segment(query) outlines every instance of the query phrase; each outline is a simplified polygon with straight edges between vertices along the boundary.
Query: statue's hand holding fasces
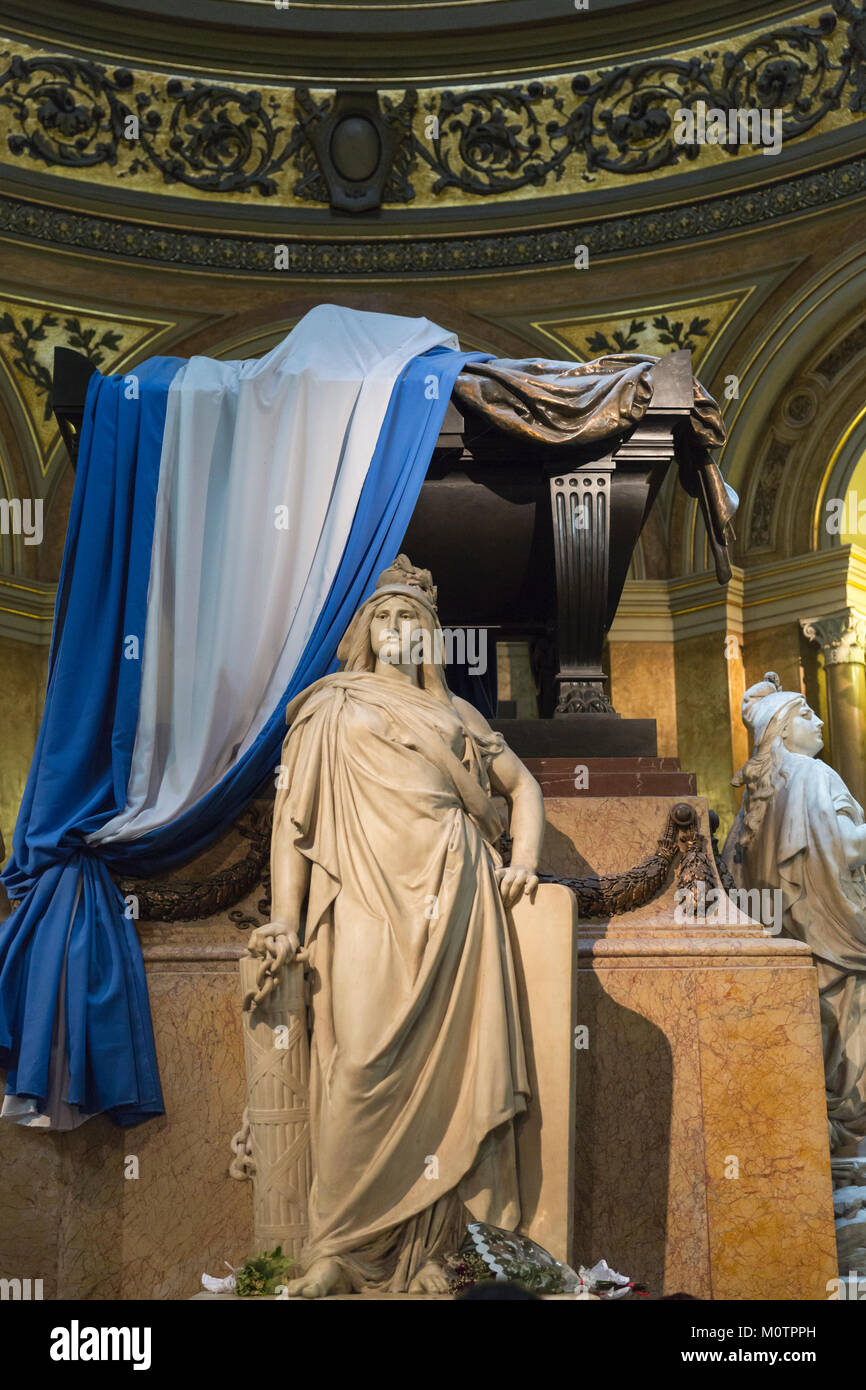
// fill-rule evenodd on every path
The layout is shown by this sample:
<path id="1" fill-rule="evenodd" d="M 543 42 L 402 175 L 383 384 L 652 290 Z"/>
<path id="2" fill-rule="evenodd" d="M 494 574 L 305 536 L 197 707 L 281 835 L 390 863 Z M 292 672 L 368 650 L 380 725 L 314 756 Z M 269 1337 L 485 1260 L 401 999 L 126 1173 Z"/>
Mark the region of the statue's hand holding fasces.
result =
<path id="1" fill-rule="evenodd" d="M 499 886 L 501 897 L 506 907 L 514 906 L 526 892 L 532 899 L 539 882 L 535 869 L 527 866 L 512 864 L 510 866 L 497 868 L 495 873 Z"/>
<path id="2" fill-rule="evenodd" d="M 248 993 L 244 1000 L 244 1010 L 258 1005 L 271 992 L 283 967 L 292 961 L 304 958 L 297 933 L 287 921 L 277 920 L 254 929 L 246 946 L 250 954 L 261 958 L 256 981 L 256 990 Z"/>

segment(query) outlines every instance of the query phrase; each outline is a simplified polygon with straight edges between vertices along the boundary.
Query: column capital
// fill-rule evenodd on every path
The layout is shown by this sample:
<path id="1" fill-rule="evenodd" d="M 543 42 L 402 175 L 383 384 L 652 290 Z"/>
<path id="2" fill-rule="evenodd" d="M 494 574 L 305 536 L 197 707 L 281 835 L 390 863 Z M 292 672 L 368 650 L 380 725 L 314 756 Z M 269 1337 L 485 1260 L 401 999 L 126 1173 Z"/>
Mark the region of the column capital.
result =
<path id="1" fill-rule="evenodd" d="M 847 609 L 836 614 L 821 617 L 800 619 L 800 625 L 805 636 L 819 645 L 827 665 L 866 664 L 866 617 L 853 609 Z"/>

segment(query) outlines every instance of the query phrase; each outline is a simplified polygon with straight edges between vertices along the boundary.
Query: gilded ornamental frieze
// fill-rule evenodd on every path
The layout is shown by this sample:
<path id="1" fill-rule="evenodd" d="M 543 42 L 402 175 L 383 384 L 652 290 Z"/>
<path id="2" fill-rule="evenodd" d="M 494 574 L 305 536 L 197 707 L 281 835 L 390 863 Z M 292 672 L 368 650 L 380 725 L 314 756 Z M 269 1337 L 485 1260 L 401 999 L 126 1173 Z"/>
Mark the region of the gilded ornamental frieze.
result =
<path id="1" fill-rule="evenodd" d="M 727 36 L 711 49 L 683 50 L 599 69 L 567 73 L 512 85 L 380 89 L 380 139 L 386 140 L 390 162 L 380 201 L 396 209 L 429 210 L 575 196 L 633 185 L 636 178 L 663 182 L 694 168 L 739 178 L 742 159 L 760 160 L 760 179 L 776 176 L 768 148 L 682 137 L 678 111 L 768 111 L 778 126 L 777 152 L 809 137 L 827 135 L 860 120 L 866 107 L 863 11 L 848 0 L 836 0 L 832 6 L 811 7 L 790 22 Z M 113 66 L 9 40 L 0 65 L 0 136 L 8 167 L 132 193 L 256 205 L 264 198 L 297 209 L 328 205 L 328 192 L 317 152 L 316 129 L 330 117 L 336 97 L 334 90 L 206 80 L 130 66 Z"/>
<path id="2" fill-rule="evenodd" d="M 659 209 L 534 229 L 406 238 L 359 236 L 356 222 L 342 236 L 244 235 L 182 230 L 131 219 L 72 212 L 0 193 L 0 236 L 123 260 L 216 273 L 335 277 L 339 279 L 397 280 L 432 274 L 459 276 L 515 270 L 539 270 L 572 264 L 578 242 L 596 259 L 672 246 L 761 226 L 779 225 L 861 196 L 866 188 L 866 157 L 858 156 L 814 173 L 807 172 L 773 184 Z M 287 245 L 286 269 L 275 269 L 276 241 Z"/>

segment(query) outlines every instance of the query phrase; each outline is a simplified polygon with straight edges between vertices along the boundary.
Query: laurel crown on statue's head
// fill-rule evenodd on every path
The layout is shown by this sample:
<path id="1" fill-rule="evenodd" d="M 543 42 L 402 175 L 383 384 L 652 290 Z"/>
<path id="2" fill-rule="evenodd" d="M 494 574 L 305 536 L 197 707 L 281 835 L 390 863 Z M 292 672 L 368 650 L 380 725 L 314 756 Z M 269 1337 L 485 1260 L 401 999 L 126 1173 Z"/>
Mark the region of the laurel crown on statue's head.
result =
<path id="1" fill-rule="evenodd" d="M 376 593 L 385 590 L 393 592 L 415 592 L 432 612 L 436 613 L 438 593 L 437 588 L 433 583 L 430 571 L 413 565 L 405 554 L 400 554 L 393 563 L 379 575 L 375 588 Z"/>

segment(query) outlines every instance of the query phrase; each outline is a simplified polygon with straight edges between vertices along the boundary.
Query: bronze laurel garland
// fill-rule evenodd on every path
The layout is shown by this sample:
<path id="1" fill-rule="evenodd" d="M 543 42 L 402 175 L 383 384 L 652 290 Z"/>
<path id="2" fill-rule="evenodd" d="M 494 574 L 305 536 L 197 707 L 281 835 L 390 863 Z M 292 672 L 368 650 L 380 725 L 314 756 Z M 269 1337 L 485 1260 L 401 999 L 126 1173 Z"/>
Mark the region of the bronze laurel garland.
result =
<path id="1" fill-rule="evenodd" d="M 700 900 L 702 888 L 705 894 L 715 887 L 715 877 L 706 846 L 706 837 L 699 832 L 697 815 L 689 803 L 679 803 L 670 810 L 665 827 L 654 852 L 639 863 L 621 873 L 574 878 L 539 874 L 540 882 L 563 884 L 575 894 L 580 918 L 610 918 L 647 904 L 666 886 L 677 853 L 683 854 L 677 882 L 679 887 L 690 892 L 695 906 Z"/>
<path id="2" fill-rule="evenodd" d="M 252 802 L 234 824 L 234 829 L 251 844 L 246 857 L 201 880 L 170 881 L 151 879 L 122 879 L 117 882 L 122 895 L 137 898 L 137 919 L 144 921 L 191 921 L 206 918 L 234 907 L 259 884 L 263 884 L 264 896 L 256 905 L 266 920 L 270 907 L 270 880 L 269 865 L 273 802 Z M 228 914 L 240 925 L 259 926 L 260 922 L 239 912 Z"/>
<path id="3" fill-rule="evenodd" d="M 270 885 L 269 862 L 273 804 L 270 800 L 253 802 L 235 824 L 235 829 L 251 843 L 246 857 L 200 881 L 119 880 L 118 885 L 124 896 L 133 895 L 137 900 L 138 920 L 163 922 L 200 920 L 224 911 L 240 929 L 250 930 L 268 920 L 270 912 Z M 654 852 L 622 873 L 573 878 L 539 874 L 540 882 L 564 884 L 576 895 L 580 918 L 611 917 L 644 905 L 665 888 L 677 853 L 682 855 L 678 878 L 679 887 L 691 891 L 696 903 L 701 892 L 715 887 L 715 878 L 704 835 L 699 832 L 697 814 L 688 803 L 678 803 L 670 811 Z M 261 920 L 235 907 L 260 882 L 264 893 L 256 904 Z M 510 840 L 504 835 L 499 843 L 504 863 L 510 861 Z"/>

